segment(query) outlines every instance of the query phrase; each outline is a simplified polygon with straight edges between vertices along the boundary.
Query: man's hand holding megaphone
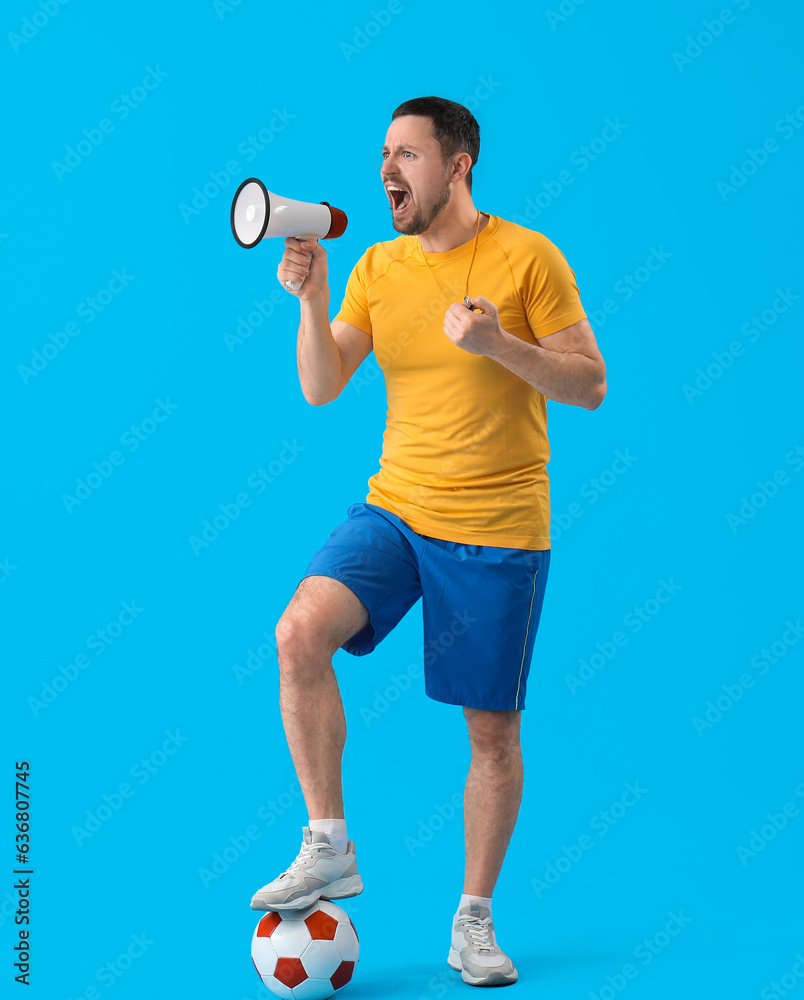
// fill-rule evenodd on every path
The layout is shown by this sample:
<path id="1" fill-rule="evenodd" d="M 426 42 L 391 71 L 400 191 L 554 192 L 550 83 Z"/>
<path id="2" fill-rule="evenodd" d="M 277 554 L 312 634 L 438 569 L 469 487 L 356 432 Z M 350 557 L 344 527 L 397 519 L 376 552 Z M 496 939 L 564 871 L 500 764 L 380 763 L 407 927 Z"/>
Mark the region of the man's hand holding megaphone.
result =
<path id="1" fill-rule="evenodd" d="M 286 291 L 300 299 L 313 299 L 327 287 L 328 277 L 327 253 L 317 239 L 300 240 L 294 237 L 287 237 L 284 242 L 286 248 L 277 270 L 277 277 Z"/>
<path id="2" fill-rule="evenodd" d="M 278 269 L 278 277 L 284 288 L 301 299 L 311 299 L 318 295 L 326 285 L 328 272 L 325 252 L 318 241 L 339 237 L 346 229 L 348 220 L 344 212 L 326 202 L 315 204 L 295 200 L 270 192 L 258 178 L 249 178 L 241 183 L 234 195 L 230 215 L 232 233 L 239 245 L 245 248 L 253 248 L 266 238 L 285 237 L 286 250 Z"/>

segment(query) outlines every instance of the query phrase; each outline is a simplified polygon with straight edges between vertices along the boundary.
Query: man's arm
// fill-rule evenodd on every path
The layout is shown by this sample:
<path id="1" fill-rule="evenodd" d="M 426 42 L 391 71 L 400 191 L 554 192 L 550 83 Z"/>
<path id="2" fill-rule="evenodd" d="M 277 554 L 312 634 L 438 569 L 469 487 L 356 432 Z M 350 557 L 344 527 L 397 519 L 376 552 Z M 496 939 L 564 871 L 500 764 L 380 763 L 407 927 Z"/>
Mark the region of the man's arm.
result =
<path id="1" fill-rule="evenodd" d="M 470 301 L 480 312 L 469 311 L 463 304 L 453 304 L 445 315 L 444 333 L 458 346 L 467 351 L 489 357 L 516 374 L 550 399 L 592 410 L 599 406 L 606 394 L 606 369 L 589 322 L 585 318 L 557 332 L 536 340 L 535 344 L 528 343 L 500 328 L 497 307 L 481 296 Z"/>
<path id="2" fill-rule="evenodd" d="M 297 359 L 301 388 L 307 402 L 315 406 L 326 404 L 338 397 L 357 369 L 373 348 L 373 340 L 370 335 L 346 322 L 336 319 L 329 324 L 327 302 L 316 299 L 301 302 L 301 319 L 297 344 Z"/>
<path id="3" fill-rule="evenodd" d="M 356 370 L 373 348 L 373 337 L 359 328 L 340 320 L 329 321 L 329 299 L 327 253 L 318 241 L 301 241 L 289 236 L 285 241 L 285 251 L 277 270 L 277 276 L 284 289 L 300 300 L 301 313 L 297 344 L 297 362 L 301 389 L 306 400 L 312 405 L 323 405 L 337 398 Z M 296 283 L 302 278 L 301 289 L 288 288 L 287 281 Z"/>
<path id="4" fill-rule="evenodd" d="M 518 375 L 547 397 L 556 401 L 593 410 L 599 406 L 606 394 L 606 367 L 588 319 L 584 318 L 560 331 L 536 340 L 534 345 L 504 331 L 505 335 L 488 356 Z"/>

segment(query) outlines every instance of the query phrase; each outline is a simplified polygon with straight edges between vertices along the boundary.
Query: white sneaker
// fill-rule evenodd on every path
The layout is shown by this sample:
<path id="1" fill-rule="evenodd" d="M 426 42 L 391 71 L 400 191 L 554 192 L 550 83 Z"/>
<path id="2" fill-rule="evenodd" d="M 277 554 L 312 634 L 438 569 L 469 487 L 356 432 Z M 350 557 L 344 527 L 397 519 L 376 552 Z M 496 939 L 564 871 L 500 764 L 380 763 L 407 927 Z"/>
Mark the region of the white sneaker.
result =
<path id="1" fill-rule="evenodd" d="M 311 905 L 319 899 L 332 900 L 355 896 L 362 892 L 363 884 L 357 870 L 354 842 L 349 840 L 345 854 L 338 853 L 322 831 L 310 831 L 309 827 L 304 827 L 301 851 L 288 870 L 260 889 L 253 897 L 250 904 L 252 909 L 265 911 L 301 909 Z"/>
<path id="2" fill-rule="evenodd" d="M 469 902 L 460 907 L 453 926 L 451 946 L 447 963 L 454 969 L 461 971 L 463 982 L 477 986 L 496 986 L 516 983 L 518 974 L 511 961 L 497 945 L 489 907 L 477 902 Z"/>

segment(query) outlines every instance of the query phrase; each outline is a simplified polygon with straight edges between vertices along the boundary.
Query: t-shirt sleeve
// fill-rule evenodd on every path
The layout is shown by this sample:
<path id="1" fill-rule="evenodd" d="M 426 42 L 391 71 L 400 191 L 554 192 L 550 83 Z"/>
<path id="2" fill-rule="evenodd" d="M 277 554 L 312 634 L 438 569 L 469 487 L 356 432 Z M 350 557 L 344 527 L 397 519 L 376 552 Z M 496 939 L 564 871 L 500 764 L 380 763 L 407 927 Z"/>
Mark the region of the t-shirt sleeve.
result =
<path id="1" fill-rule="evenodd" d="M 522 294 L 528 322 L 535 337 L 542 338 L 559 331 L 586 317 L 586 313 L 582 305 L 575 275 L 563 254 L 547 237 L 537 233 L 538 237 L 526 269 Z"/>
<path id="2" fill-rule="evenodd" d="M 341 308 L 334 319 L 340 320 L 358 328 L 367 334 L 372 335 L 372 329 L 368 307 L 366 257 L 365 252 L 354 267 L 348 279 Z"/>

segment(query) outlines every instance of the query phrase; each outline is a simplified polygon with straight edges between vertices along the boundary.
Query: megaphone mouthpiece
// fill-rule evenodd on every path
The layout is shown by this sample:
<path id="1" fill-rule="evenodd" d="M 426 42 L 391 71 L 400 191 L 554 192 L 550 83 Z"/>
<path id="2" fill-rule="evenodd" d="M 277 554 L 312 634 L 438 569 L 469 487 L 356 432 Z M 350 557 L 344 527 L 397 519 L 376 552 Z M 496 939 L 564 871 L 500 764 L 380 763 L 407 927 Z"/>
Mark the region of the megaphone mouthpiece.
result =
<path id="1" fill-rule="evenodd" d="M 341 236 L 347 227 L 348 222 L 347 217 L 343 211 L 337 208 L 330 206 L 328 202 L 322 202 L 321 204 L 325 205 L 330 209 L 331 215 L 331 226 L 329 231 L 324 238 L 336 238 Z"/>

